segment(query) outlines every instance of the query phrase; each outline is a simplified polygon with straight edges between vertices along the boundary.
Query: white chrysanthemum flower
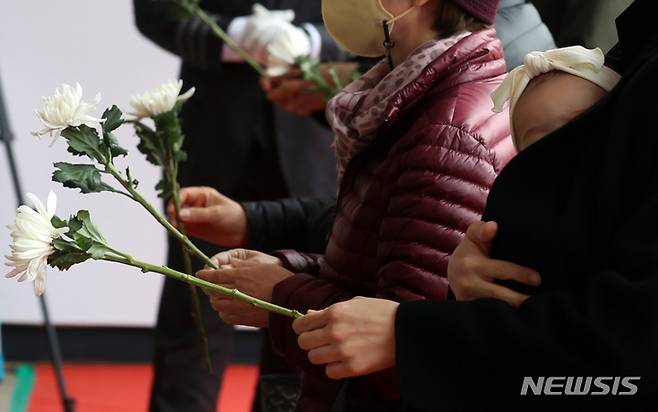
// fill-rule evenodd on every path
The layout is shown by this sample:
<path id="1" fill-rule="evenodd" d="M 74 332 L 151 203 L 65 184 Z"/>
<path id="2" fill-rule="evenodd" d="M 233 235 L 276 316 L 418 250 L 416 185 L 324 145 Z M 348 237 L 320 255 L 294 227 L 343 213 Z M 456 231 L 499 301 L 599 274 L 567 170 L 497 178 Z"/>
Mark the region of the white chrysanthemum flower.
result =
<path id="1" fill-rule="evenodd" d="M 276 40 L 269 44 L 267 48 L 269 54 L 267 74 L 271 76 L 279 76 L 285 74 L 295 63 L 298 58 L 311 55 L 311 43 L 308 36 L 302 29 L 294 28 L 294 30 L 287 30 L 280 35 Z"/>
<path id="2" fill-rule="evenodd" d="M 195 93 L 195 88 L 192 88 L 182 95 L 179 95 L 183 86 L 182 80 L 171 80 L 141 95 L 136 95 L 131 97 L 129 103 L 135 110 L 133 114 L 139 118 L 152 117 L 171 111 L 178 102 L 188 100 Z"/>
<path id="3" fill-rule="evenodd" d="M 43 99 L 44 106 L 43 111 L 36 111 L 38 118 L 44 124 L 45 129 L 36 132 L 32 132 L 33 135 L 38 136 L 49 134 L 54 137 L 53 143 L 63 130 L 69 127 L 77 127 L 83 124 L 96 129 L 100 128 L 103 121 L 88 114 L 95 109 L 101 98 L 100 93 L 96 95 L 94 101 L 88 103 L 82 100 L 83 90 L 80 84 L 76 83 L 74 87 L 67 84 L 63 84 L 55 90 L 55 94 L 51 96 L 44 96 Z"/>
<path id="4" fill-rule="evenodd" d="M 10 256 L 6 256 L 7 261 L 6 265 L 15 268 L 5 276 L 11 278 L 16 277 L 19 282 L 27 280 L 34 281 L 34 293 L 39 296 L 44 293 L 46 284 L 47 263 L 48 257 L 56 251 L 51 242 L 69 231 L 68 227 L 57 229 L 52 225 L 51 220 L 55 214 L 56 206 L 56 195 L 50 190 L 47 201 L 47 209 L 35 195 L 28 192 L 27 196 L 36 208 L 35 210 L 25 205 L 20 206 L 17 210 L 15 224 L 7 227 L 11 230 L 12 243 L 11 248 L 12 252 Z"/>

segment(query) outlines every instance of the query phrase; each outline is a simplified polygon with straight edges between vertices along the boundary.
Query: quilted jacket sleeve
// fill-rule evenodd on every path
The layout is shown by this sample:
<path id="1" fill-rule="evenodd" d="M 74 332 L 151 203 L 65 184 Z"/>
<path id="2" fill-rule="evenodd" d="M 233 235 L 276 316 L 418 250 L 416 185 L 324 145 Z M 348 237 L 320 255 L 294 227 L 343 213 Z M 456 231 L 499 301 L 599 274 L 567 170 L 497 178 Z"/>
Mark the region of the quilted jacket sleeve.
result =
<path id="1" fill-rule="evenodd" d="M 409 142 L 408 146 L 400 145 L 392 155 L 397 157 L 391 180 L 387 185 L 391 192 L 386 217 L 382 221 L 377 255 L 380 278 L 377 296 L 399 301 L 425 299 L 446 299 L 448 291 L 446 273 L 448 257 L 461 240 L 469 224 L 480 219 L 485 205 L 488 190 L 496 176 L 493 157 L 479 138 L 458 128 L 446 125 L 437 125 L 419 129 L 416 137 L 403 139 Z M 302 311 L 322 309 L 332 304 L 353 298 L 358 293 L 301 272 L 276 286 L 273 295 L 274 303 Z M 273 315 L 270 318 L 270 331 L 275 349 L 285 355 L 287 359 L 307 372 L 324 373 L 321 369 L 311 366 L 307 359 L 306 353 L 300 350 L 289 320 Z M 287 262 L 306 259 L 304 255 L 287 252 Z"/>
<path id="2" fill-rule="evenodd" d="M 448 294 L 447 269 L 449 257 L 461 241 L 469 225 L 480 219 L 484 210 L 489 190 L 497 175 L 494 157 L 482 141 L 476 136 L 452 125 L 434 125 L 422 130 L 423 139 L 409 139 L 413 143 L 400 147 L 398 154 L 398 170 L 393 173 L 386 216 L 382 222 L 377 255 L 379 266 L 379 278 L 378 297 L 400 301 L 430 299 L 445 300 Z"/>

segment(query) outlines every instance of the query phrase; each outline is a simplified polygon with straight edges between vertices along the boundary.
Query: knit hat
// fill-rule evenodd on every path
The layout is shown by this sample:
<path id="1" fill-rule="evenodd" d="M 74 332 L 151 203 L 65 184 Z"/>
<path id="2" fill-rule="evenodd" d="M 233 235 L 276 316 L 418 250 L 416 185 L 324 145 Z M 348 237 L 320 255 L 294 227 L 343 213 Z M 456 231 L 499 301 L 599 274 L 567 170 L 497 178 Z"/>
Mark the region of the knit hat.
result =
<path id="1" fill-rule="evenodd" d="M 500 0 L 449 0 L 451 1 L 473 16 L 488 24 L 494 24 L 495 21 Z"/>

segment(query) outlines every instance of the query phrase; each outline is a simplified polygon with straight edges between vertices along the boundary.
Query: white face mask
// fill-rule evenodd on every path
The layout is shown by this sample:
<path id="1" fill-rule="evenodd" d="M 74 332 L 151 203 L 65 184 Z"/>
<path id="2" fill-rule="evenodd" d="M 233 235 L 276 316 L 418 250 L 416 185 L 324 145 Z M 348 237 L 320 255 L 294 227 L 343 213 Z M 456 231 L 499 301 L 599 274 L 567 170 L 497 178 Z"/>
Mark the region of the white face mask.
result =
<path id="1" fill-rule="evenodd" d="M 384 22 L 388 24 L 389 34 L 393 30 L 394 22 L 407 15 L 415 6 L 397 16 L 392 15 L 383 5 L 381 0 L 322 0 L 322 9 L 325 26 L 328 31 L 340 46 L 353 55 L 365 57 L 379 57 L 387 53 L 387 47 L 383 44 L 386 40 L 384 29 Z"/>

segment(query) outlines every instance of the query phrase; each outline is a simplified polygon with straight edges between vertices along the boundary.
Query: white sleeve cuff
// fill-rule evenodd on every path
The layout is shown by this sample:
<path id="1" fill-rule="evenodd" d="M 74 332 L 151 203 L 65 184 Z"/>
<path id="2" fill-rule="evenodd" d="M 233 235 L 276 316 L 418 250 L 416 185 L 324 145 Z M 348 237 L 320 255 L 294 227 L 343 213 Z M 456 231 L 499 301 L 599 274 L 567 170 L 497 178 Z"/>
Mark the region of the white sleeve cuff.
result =
<path id="1" fill-rule="evenodd" d="M 318 30 L 312 23 L 306 23 L 302 26 L 309 36 L 311 47 L 311 58 L 319 59 L 322 47 L 322 38 Z"/>
<path id="2" fill-rule="evenodd" d="M 247 17 L 236 17 L 230 22 L 227 32 L 228 36 L 238 44 L 241 44 L 244 36 L 247 24 Z M 232 63 L 238 63 L 242 62 L 242 58 L 232 49 L 228 45 L 224 44 L 221 58 L 223 62 Z"/>

